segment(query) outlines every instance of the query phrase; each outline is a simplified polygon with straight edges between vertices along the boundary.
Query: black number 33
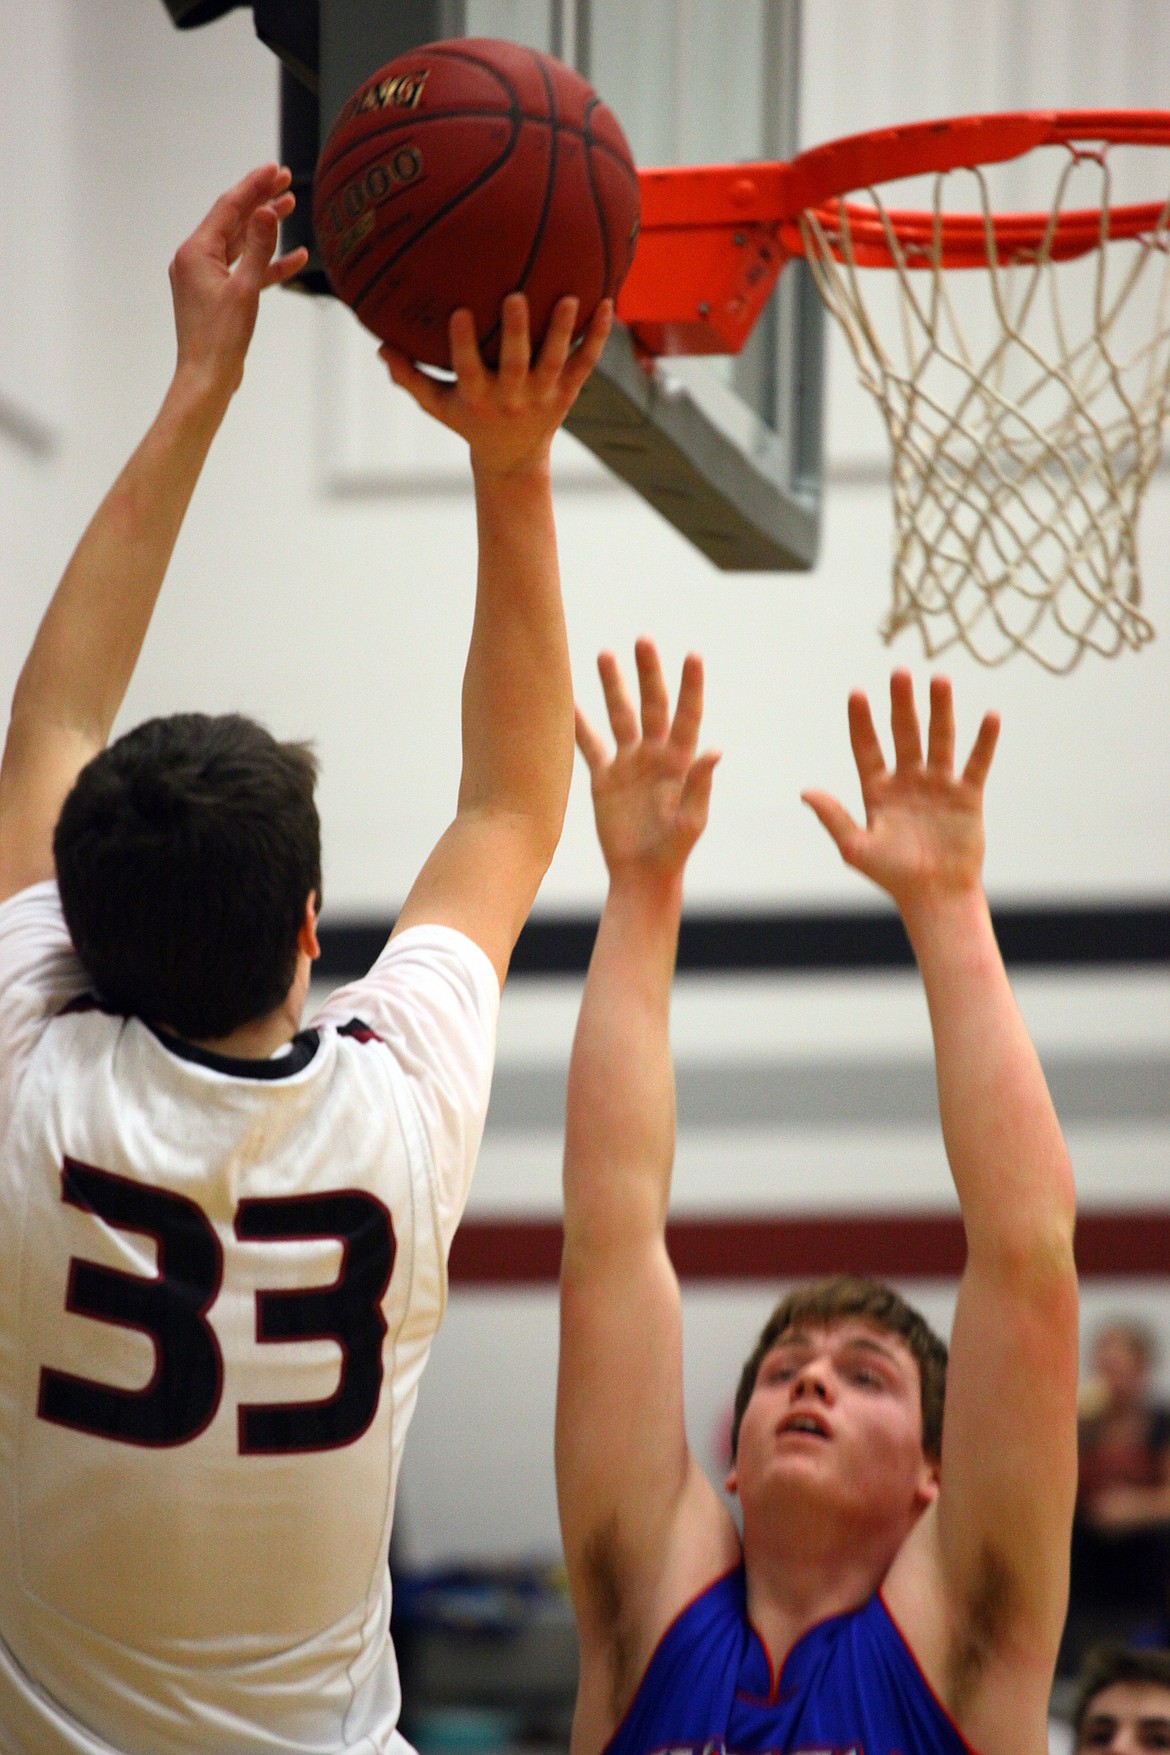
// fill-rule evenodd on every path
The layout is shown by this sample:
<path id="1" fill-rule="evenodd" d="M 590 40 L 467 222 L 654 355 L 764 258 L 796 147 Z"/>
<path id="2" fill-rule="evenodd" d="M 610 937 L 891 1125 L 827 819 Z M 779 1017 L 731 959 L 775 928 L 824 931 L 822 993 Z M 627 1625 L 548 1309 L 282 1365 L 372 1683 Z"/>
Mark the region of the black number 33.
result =
<path id="1" fill-rule="evenodd" d="M 172 1447 L 191 1441 L 211 1423 L 222 1397 L 224 1360 L 207 1317 L 222 1282 L 222 1254 L 216 1233 L 200 1207 L 183 1197 L 66 1158 L 62 1179 L 62 1199 L 119 1229 L 152 1237 L 157 1245 L 158 1275 L 147 1278 L 74 1257 L 70 1263 L 65 1306 L 71 1312 L 145 1333 L 155 1346 L 155 1371 L 145 1388 L 130 1391 L 46 1367 L 40 1373 L 38 1413 L 44 1420 L 108 1439 L 150 1447 Z M 359 1190 L 242 1201 L 234 1222 L 240 1241 L 338 1240 L 343 1250 L 337 1280 L 321 1287 L 257 1292 L 257 1340 L 266 1343 L 331 1338 L 341 1349 L 340 1377 L 334 1394 L 321 1402 L 244 1405 L 238 1409 L 239 1450 L 245 1455 L 307 1452 L 341 1447 L 357 1440 L 375 1418 L 382 1382 L 382 1345 L 387 1328 L 381 1307 L 393 1266 L 396 1244 L 390 1215 L 379 1200 Z"/>

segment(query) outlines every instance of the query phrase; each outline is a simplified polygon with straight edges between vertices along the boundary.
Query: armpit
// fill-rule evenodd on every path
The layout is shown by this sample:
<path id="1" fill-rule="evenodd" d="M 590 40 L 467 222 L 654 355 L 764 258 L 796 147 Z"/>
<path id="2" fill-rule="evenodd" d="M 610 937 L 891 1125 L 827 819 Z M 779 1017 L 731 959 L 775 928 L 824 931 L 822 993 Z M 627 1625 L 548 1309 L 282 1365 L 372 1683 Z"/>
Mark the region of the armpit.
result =
<path id="1" fill-rule="evenodd" d="M 969 1595 L 949 1664 L 947 1702 L 950 1711 L 961 1722 L 991 1661 L 998 1655 L 1018 1612 L 1021 1596 L 1018 1578 L 1004 1556 L 991 1544 L 985 1544 L 978 1562 L 974 1583 Z"/>
<path id="2" fill-rule="evenodd" d="M 611 1692 L 610 1709 L 615 1724 L 622 1716 L 639 1678 L 635 1672 L 638 1656 L 627 1603 L 622 1589 L 621 1544 L 617 1513 L 613 1513 L 595 1528 L 585 1542 L 582 1552 L 583 1574 L 591 1610 L 603 1645 L 608 1648 Z"/>

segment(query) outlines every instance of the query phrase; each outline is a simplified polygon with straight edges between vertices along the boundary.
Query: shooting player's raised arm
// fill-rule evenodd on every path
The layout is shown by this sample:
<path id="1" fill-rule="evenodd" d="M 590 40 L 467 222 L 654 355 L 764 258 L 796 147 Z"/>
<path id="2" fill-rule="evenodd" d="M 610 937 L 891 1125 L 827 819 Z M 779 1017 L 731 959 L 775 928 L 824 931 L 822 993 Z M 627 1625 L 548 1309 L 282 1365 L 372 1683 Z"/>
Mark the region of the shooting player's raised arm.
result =
<path id="1" fill-rule="evenodd" d="M 1044 1712 L 1065 1610 L 1069 1539 L 1076 1480 L 1077 1292 L 1073 1254 L 1074 1190 L 1070 1163 L 1039 1061 L 1010 990 L 982 887 L 982 793 L 999 729 L 994 715 L 985 719 L 963 773 L 954 773 L 954 721 L 950 684 L 935 678 L 925 759 L 908 674 L 899 671 L 891 684 L 895 768 L 887 770 L 864 695 L 850 698 L 850 731 L 867 814 L 863 830 L 832 797 L 805 794 L 846 860 L 889 892 L 900 909 L 922 974 L 933 1030 L 942 1128 L 968 1242 L 953 1331 L 945 1408 L 940 1495 L 902 1550 L 887 1580 L 886 1599 L 936 1689 L 975 1748 L 1043 1747 Z"/>
<path id="2" fill-rule="evenodd" d="M 175 375 L 153 424 L 89 524 L 54 594 L 17 683 L 0 774 L 0 900 L 53 874 L 53 834 L 63 801 L 82 767 L 104 747 L 134 669 L 181 524 L 207 454 L 242 374 L 262 289 L 286 280 L 304 265 L 305 251 L 275 257 L 279 223 L 293 208 L 289 171 L 270 163 L 252 172 L 220 199 L 173 259 L 170 271 L 177 336 Z"/>
<path id="3" fill-rule="evenodd" d="M 479 556 L 475 613 L 463 689 L 463 763 L 456 815 L 416 879 L 395 928 L 435 923 L 457 928 L 482 946 L 502 983 L 514 944 L 560 837 L 571 775 L 573 747 L 572 688 L 560 588 L 549 473 L 550 442 L 603 348 L 612 317 L 609 302 L 600 305 L 578 350 L 569 353 L 577 302 L 567 298 L 558 303 L 540 354 L 531 366 L 527 306 L 521 294 L 504 300 L 499 371 L 489 372 L 479 356 L 471 313 L 458 310 L 449 326 L 456 383 L 442 386 L 389 348 L 383 350 L 393 376 L 430 414 L 468 439 L 475 487 Z"/>

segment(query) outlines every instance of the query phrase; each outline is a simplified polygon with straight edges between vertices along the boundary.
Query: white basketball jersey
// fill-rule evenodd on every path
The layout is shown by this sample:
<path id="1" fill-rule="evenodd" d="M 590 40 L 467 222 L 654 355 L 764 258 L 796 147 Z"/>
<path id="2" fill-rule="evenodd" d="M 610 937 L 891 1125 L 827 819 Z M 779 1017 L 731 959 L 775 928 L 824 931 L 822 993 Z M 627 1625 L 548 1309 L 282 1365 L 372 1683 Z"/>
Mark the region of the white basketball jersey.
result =
<path id="1" fill-rule="evenodd" d="M 499 992 L 489 959 L 464 936 L 444 928 L 413 928 L 392 941 L 366 979 L 340 991 L 287 1052 L 257 1063 L 209 1055 L 87 1002 L 53 884 L 40 884 L 0 906 L 0 1752 L 27 1755 L 386 1751 L 398 1742 L 399 1686 L 389 1635 L 388 1545 L 398 1468 L 422 1370 L 445 1303 L 447 1254 L 466 1196 L 486 1112 Z"/>

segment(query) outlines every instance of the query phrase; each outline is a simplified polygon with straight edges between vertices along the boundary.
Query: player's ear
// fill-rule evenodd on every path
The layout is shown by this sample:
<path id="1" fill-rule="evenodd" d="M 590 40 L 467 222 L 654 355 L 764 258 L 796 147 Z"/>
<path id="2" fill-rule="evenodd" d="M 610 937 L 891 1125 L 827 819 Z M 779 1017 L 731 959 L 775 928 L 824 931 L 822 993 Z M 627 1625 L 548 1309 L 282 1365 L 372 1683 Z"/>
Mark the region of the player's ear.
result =
<path id="1" fill-rule="evenodd" d="M 317 934 L 318 902 L 317 894 L 313 891 L 306 900 L 304 916 L 298 933 L 297 948 L 312 960 L 316 960 L 320 955 L 320 947 Z"/>
<path id="2" fill-rule="evenodd" d="M 925 1511 L 938 1497 L 941 1485 L 941 1467 L 939 1462 L 923 1456 L 915 1497 L 919 1513 Z"/>

